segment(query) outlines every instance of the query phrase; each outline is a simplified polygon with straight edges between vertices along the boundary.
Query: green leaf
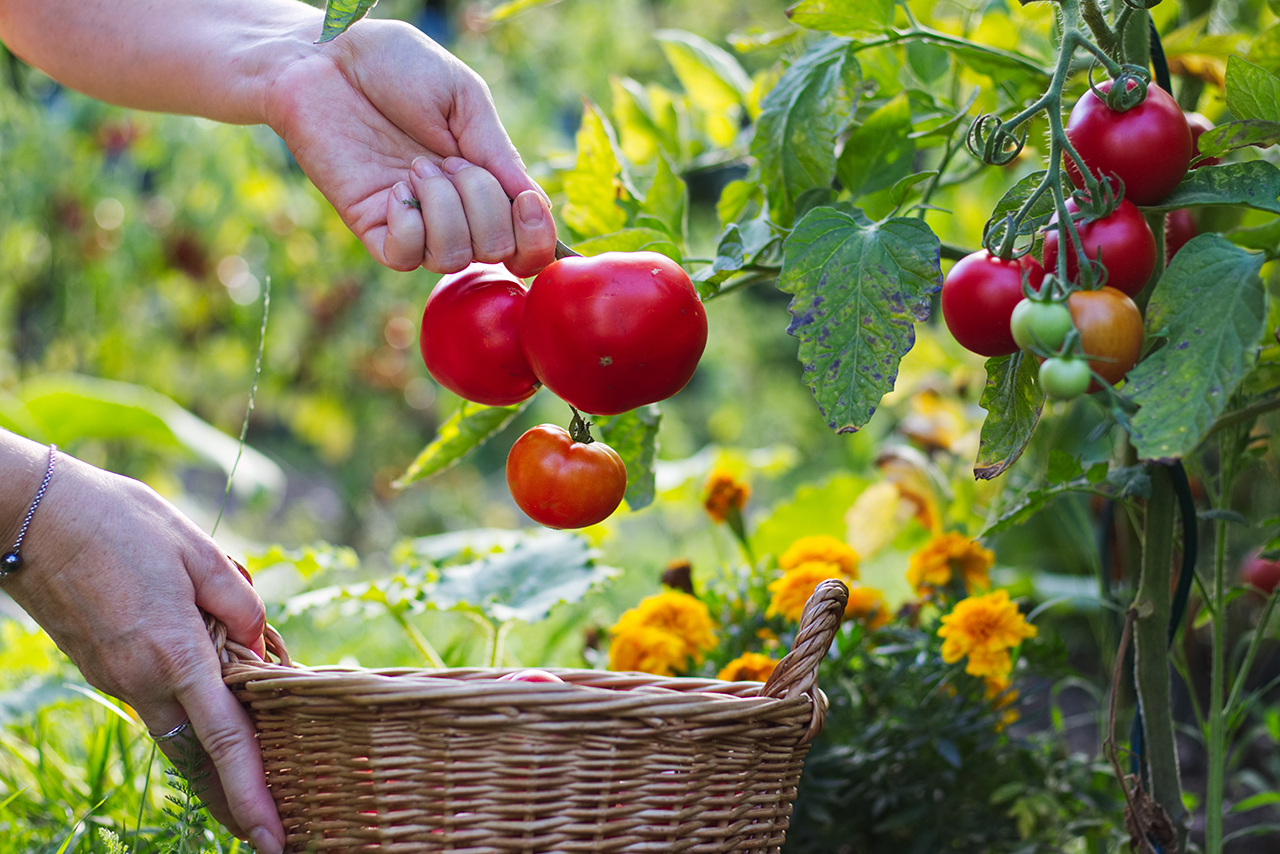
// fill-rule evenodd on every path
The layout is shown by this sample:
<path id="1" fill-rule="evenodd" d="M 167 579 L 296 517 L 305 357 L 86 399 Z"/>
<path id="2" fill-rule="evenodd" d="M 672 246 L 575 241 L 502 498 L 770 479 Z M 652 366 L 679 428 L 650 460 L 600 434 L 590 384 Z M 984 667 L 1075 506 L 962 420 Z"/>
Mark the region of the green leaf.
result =
<path id="1" fill-rule="evenodd" d="M 359 559 L 354 549 L 322 543 L 297 549 L 287 549 L 280 545 L 272 545 L 264 552 L 246 554 L 245 566 L 252 575 L 273 567 L 284 565 L 292 566 L 306 579 L 323 572 L 334 571 L 350 571 L 359 567 Z"/>
<path id="2" fill-rule="evenodd" d="M 930 297 L 941 289 L 940 242 L 923 220 L 899 217 L 873 224 L 860 211 L 848 212 L 826 207 L 810 210 L 784 243 L 784 262 L 777 288 L 793 295 L 789 308 L 792 319 L 787 331 L 798 338 L 803 377 L 829 426 L 840 433 L 855 431 L 867 423 L 885 393 L 892 390 L 901 358 L 915 345 L 914 322 L 928 318 Z"/>
<path id="3" fill-rule="evenodd" d="M 979 405 L 988 413 L 982 428 L 974 472 L 976 479 L 990 480 L 1002 474 L 1020 457 L 1030 440 L 1040 417 L 1044 400 L 1037 383 L 1038 365 L 1034 356 L 1023 350 L 1011 355 L 991 358 L 986 362 L 987 380 Z"/>
<path id="4" fill-rule="evenodd" d="M 659 154 L 657 158 L 657 171 L 639 209 L 638 224 L 644 225 L 646 219 L 651 220 L 655 226 L 665 231 L 677 244 L 683 244 L 685 238 L 687 218 L 687 188 L 683 179 L 675 172 L 667 158 Z"/>
<path id="5" fill-rule="evenodd" d="M 1280 803 L 1280 791 L 1269 791 L 1258 793 L 1242 800 L 1231 807 L 1230 812 L 1247 812 L 1262 807 Z"/>
<path id="6" fill-rule="evenodd" d="M 627 471 L 627 485 L 625 499 L 631 511 L 639 510 L 651 504 L 655 496 L 655 481 L 657 441 L 661 420 L 661 413 L 657 405 L 648 405 L 619 415 L 595 418 L 593 422 L 601 440 L 615 450 L 623 460 Z"/>
<path id="7" fill-rule="evenodd" d="M 854 53 L 854 43 L 846 39 L 828 38 L 815 44 L 789 67 L 763 101 L 751 146 L 773 221 L 785 227 L 794 222 L 796 198 L 809 188 L 830 186 L 836 170 L 836 138 L 856 106 L 860 94 L 861 72 Z"/>
<path id="8" fill-rule="evenodd" d="M 650 228 L 626 228 L 576 243 L 573 248 L 582 255 L 591 256 L 613 251 L 622 252 L 651 251 L 658 252 L 679 263 L 683 260 L 683 255 L 666 232 Z"/>
<path id="9" fill-rule="evenodd" d="M 899 180 L 892 187 L 889 194 L 891 203 L 898 209 L 912 194 L 915 189 L 919 184 L 926 183 L 939 175 L 938 171 L 927 171 L 913 174 Z"/>
<path id="10" fill-rule="evenodd" d="M 1273 121 L 1245 120 L 1229 122 L 1213 128 L 1203 133 L 1197 141 L 1199 152 L 1205 156 L 1219 156 L 1229 151 L 1250 146 L 1265 148 L 1280 143 L 1280 122 Z"/>
<path id="11" fill-rule="evenodd" d="M 493 407 L 462 400 L 458 411 L 440 426 L 436 438 L 422 450 L 402 475 L 391 484 L 394 488 L 401 489 L 447 469 L 498 432 L 532 401 L 532 398 L 510 406 Z"/>
<path id="12" fill-rule="evenodd" d="M 1264 225 L 1252 228 L 1238 229 L 1226 235 L 1231 242 L 1246 249 L 1250 249 L 1267 252 L 1274 252 L 1280 249 L 1280 217 Z"/>
<path id="13" fill-rule="evenodd" d="M 799 537 L 825 533 L 843 541 L 846 535 L 846 513 L 868 484 L 865 479 L 846 472 L 839 472 L 822 483 L 801 485 L 792 497 L 775 505 L 768 517 L 759 524 L 750 540 L 758 554 L 780 555 Z"/>
<path id="14" fill-rule="evenodd" d="M 510 549 L 490 554 L 470 563 L 442 568 L 437 581 L 423 589 L 428 606 L 443 609 L 466 607 L 478 610 L 497 623 L 516 619 L 530 624 L 545 619 L 556 604 L 579 601 L 592 589 L 621 571 L 595 562 L 596 554 L 582 536 L 565 532 L 546 531 L 526 536 Z"/>
<path id="15" fill-rule="evenodd" d="M 1144 207 L 1143 211 L 1165 211 L 1200 205 L 1244 205 L 1272 213 L 1280 213 L 1280 169 L 1267 161 L 1257 160 L 1247 162 L 1205 166 L 1192 170 L 1169 196 L 1156 205 Z"/>
<path id="16" fill-rule="evenodd" d="M 691 103 L 698 108 L 713 115 L 721 115 L 742 104 L 752 85 L 750 78 L 731 54 L 701 37 L 682 30 L 667 29 L 655 31 L 652 35 L 659 43 Z"/>
<path id="17" fill-rule="evenodd" d="M 840 35 L 880 32 L 892 26 L 894 17 L 894 0 L 803 0 L 785 11 L 793 24 L 810 29 L 824 31 Z"/>
<path id="18" fill-rule="evenodd" d="M 1016 182 L 1005 194 L 995 206 L 989 219 L 983 228 L 984 241 L 989 233 L 996 229 L 997 238 L 1003 236 L 1003 229 L 1007 216 L 1017 213 L 1038 189 L 1048 173 L 1043 170 L 1028 175 Z M 1048 223 L 1054 212 L 1053 194 L 1047 191 L 1041 193 L 1029 209 L 1021 224 L 1018 234 L 1023 235 L 1035 234 Z M 1066 173 L 1063 173 L 1064 186 L 1070 186 Z"/>
<path id="19" fill-rule="evenodd" d="M 1238 120 L 1254 119 L 1272 122 L 1280 122 L 1280 79 L 1264 69 L 1237 56 L 1228 57 L 1225 79 L 1227 107 Z"/>
<path id="20" fill-rule="evenodd" d="M 519 15 L 537 8 L 556 4 L 562 0 L 509 0 L 500 3 L 485 15 L 484 19 L 490 22 L 499 22 L 511 19 Z"/>
<path id="21" fill-rule="evenodd" d="M 1152 293 L 1146 312 L 1147 336 L 1162 336 L 1167 342 L 1131 371 L 1124 392 L 1140 407 L 1131 420 L 1134 446 L 1142 460 L 1182 458 L 1198 445 L 1217 417 L 1223 412 L 1240 381 L 1256 362 L 1260 340 L 1266 328 L 1267 310 L 1266 293 L 1259 273 L 1266 257 L 1244 251 L 1214 233 L 1196 236 L 1176 256 Z"/>
<path id="22" fill-rule="evenodd" d="M 741 224 L 731 222 L 725 229 L 718 244 L 716 256 L 711 264 L 700 269 L 693 278 L 703 298 L 716 292 L 723 282 L 756 260 L 764 252 L 779 241 L 779 236 L 766 217 L 760 217 Z"/>
<path id="23" fill-rule="evenodd" d="M 888 188 L 912 172 L 916 144 L 911 138 L 911 112 L 906 92 L 901 92 L 869 115 L 862 125 L 853 132 L 845 145 L 837 164 L 837 177 L 854 198 Z"/>
<path id="24" fill-rule="evenodd" d="M 662 149 L 672 152 L 678 150 L 674 140 L 668 140 L 652 116 L 648 94 L 638 82 L 630 78 L 613 76 L 610 81 L 612 112 L 622 151 L 632 164 L 644 164 L 655 158 Z"/>
<path id="25" fill-rule="evenodd" d="M 1060 449 L 1051 449 L 1046 476 L 1047 481 L 1051 484 L 1059 484 L 1071 480 L 1083 477 L 1085 473 L 1083 466 L 1079 459 Z"/>
<path id="26" fill-rule="evenodd" d="M 576 137 L 577 157 L 575 167 L 564 176 L 564 188 L 567 200 L 561 208 L 561 216 L 568 227 L 583 237 L 603 235 L 620 230 L 626 223 L 626 211 L 616 203 L 624 183 L 620 181 L 622 169 L 613 130 L 604 116 L 592 103 L 584 101 L 583 120 Z"/>
<path id="27" fill-rule="evenodd" d="M 328 0 L 325 15 L 321 36 L 316 43 L 320 44 L 330 41 L 343 33 L 364 16 L 376 5 L 377 0 Z"/>
<path id="28" fill-rule="evenodd" d="M 235 473 L 231 487 L 240 495 L 283 491 L 286 475 L 273 461 L 189 412 L 168 397 L 143 386 L 73 374 L 47 374 L 30 379 L 16 389 L 23 406 L 20 422 L 39 425 L 38 440 L 70 448 L 83 439 L 121 439 L 160 450 L 181 448 L 219 467 L 225 474 Z"/>
<path id="29" fill-rule="evenodd" d="M 1247 59 L 1252 63 L 1274 74 L 1280 70 L 1280 24 L 1274 24 L 1257 34 L 1250 44 Z"/>

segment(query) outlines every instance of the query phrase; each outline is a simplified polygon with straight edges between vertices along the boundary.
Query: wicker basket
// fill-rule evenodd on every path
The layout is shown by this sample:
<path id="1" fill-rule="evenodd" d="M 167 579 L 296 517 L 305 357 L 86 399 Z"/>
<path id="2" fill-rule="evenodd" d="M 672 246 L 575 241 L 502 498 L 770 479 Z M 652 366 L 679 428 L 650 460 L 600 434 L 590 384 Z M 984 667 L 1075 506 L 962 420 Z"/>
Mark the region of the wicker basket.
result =
<path id="1" fill-rule="evenodd" d="M 806 606 L 795 644 L 766 684 L 579 670 L 555 670 L 565 684 L 496 681 L 507 669 L 402 669 L 380 670 L 293 667 L 278 635 L 269 631 L 268 647 L 281 663 L 262 663 L 215 629 L 215 642 L 222 651 L 224 678 L 255 720 L 268 781 L 288 835 L 287 852 L 464 852 L 468 854 L 523 852 L 778 852 L 783 840 L 809 742 L 821 730 L 828 701 L 816 685 L 817 669 L 841 621 L 848 590 L 834 580 L 820 585 Z"/>

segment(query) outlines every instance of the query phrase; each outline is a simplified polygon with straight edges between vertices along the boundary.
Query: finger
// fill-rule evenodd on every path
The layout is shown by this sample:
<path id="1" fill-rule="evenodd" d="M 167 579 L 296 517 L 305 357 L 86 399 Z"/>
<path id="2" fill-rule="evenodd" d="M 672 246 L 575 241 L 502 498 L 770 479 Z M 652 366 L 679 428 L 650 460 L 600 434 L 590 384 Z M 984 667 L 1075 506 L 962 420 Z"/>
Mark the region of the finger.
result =
<path id="1" fill-rule="evenodd" d="M 185 558 L 187 571 L 194 589 L 196 605 L 222 622 L 226 626 L 229 639 L 255 650 L 261 657 L 265 651 L 263 636 L 266 620 L 264 603 L 235 562 L 211 543 Z"/>
<path id="2" fill-rule="evenodd" d="M 458 102 L 461 128 L 456 137 L 461 157 L 490 173 L 497 179 L 507 198 L 514 199 L 525 191 L 532 190 L 543 197 L 550 206 L 550 200 L 543 189 L 527 174 L 526 166 L 502 124 L 485 82 L 469 68 L 459 75 Z"/>
<path id="3" fill-rule="evenodd" d="M 510 209 L 512 204 L 501 185 L 492 174 L 461 158 L 451 157 L 444 160 L 443 167 L 455 186 L 465 211 L 474 259 L 485 263 L 499 263 L 513 256 L 516 250 L 516 242 Z"/>
<path id="4" fill-rule="evenodd" d="M 425 252 L 422 263 L 429 270 L 440 273 L 452 273 L 463 269 L 473 260 L 471 239 L 462 201 L 454 185 L 438 166 L 425 157 L 419 157 L 412 162 L 411 181 L 415 193 L 421 204 L 421 214 L 425 231 Z"/>
<path id="5" fill-rule="evenodd" d="M 223 683 L 216 659 L 210 656 L 201 661 L 211 665 L 210 669 L 197 674 L 178 689 L 177 698 L 190 715 L 191 727 L 213 765 L 221 790 L 220 794 L 230 819 L 228 826 L 241 831 L 238 835 L 248 838 L 259 852 L 278 854 L 282 851 L 285 839 L 284 830 L 273 799 L 267 786 L 255 729 L 245 710 Z M 167 754 L 180 747 L 165 748 Z"/>
<path id="6" fill-rule="evenodd" d="M 524 278 L 535 275 L 554 260 L 556 233 L 554 221 L 542 196 L 530 189 L 522 193 L 516 198 L 511 210 L 516 240 L 516 251 L 514 256 L 506 261 L 506 266 L 514 275 Z"/>
<path id="7" fill-rule="evenodd" d="M 400 182 L 395 185 L 388 197 L 387 214 L 388 226 L 383 248 L 384 263 L 390 268 L 404 272 L 411 271 L 423 263 L 425 248 L 425 228 L 422 214 L 418 209 L 418 204 L 408 183 Z"/>

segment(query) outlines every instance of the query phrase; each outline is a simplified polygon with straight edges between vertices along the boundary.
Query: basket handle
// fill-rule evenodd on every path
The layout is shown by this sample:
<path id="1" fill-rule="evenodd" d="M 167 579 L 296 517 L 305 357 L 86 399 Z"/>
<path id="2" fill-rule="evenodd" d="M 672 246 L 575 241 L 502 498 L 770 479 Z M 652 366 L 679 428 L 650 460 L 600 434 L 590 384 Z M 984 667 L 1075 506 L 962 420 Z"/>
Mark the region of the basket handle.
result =
<path id="1" fill-rule="evenodd" d="M 208 632 L 222 664 L 239 663 L 262 664 L 262 660 L 253 651 L 229 638 L 224 624 L 211 614 L 201 611 Z M 281 635 L 268 623 L 264 629 L 264 639 L 269 664 L 273 656 L 283 666 L 294 666 Z M 250 573 L 241 563 L 228 555 L 228 557 L 252 587 L 253 583 Z"/>
<path id="2" fill-rule="evenodd" d="M 812 719 L 801 743 L 807 743 L 819 734 L 824 724 L 827 705 L 825 699 L 817 689 L 817 673 L 819 665 L 826 655 L 843 618 L 848 596 L 848 588 L 839 580 L 829 579 L 819 584 L 807 602 L 800 618 L 800 626 L 790 652 L 780 661 L 761 690 L 761 695 L 777 699 L 787 699 L 805 695 L 810 698 L 813 708 Z"/>

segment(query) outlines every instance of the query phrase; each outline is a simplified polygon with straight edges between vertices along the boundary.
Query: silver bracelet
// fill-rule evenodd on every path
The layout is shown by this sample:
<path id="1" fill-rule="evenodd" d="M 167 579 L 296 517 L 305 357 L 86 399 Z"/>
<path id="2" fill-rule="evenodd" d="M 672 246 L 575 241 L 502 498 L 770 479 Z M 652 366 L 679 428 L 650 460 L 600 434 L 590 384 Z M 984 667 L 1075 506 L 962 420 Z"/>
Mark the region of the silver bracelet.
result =
<path id="1" fill-rule="evenodd" d="M 50 444 L 46 471 L 39 487 L 26 513 L 13 547 L 7 552 L 0 556 L 0 581 L 22 568 L 23 562 L 20 551 L 24 539 L 35 512 L 45 494 L 53 474 L 56 457 L 56 445 Z"/>

